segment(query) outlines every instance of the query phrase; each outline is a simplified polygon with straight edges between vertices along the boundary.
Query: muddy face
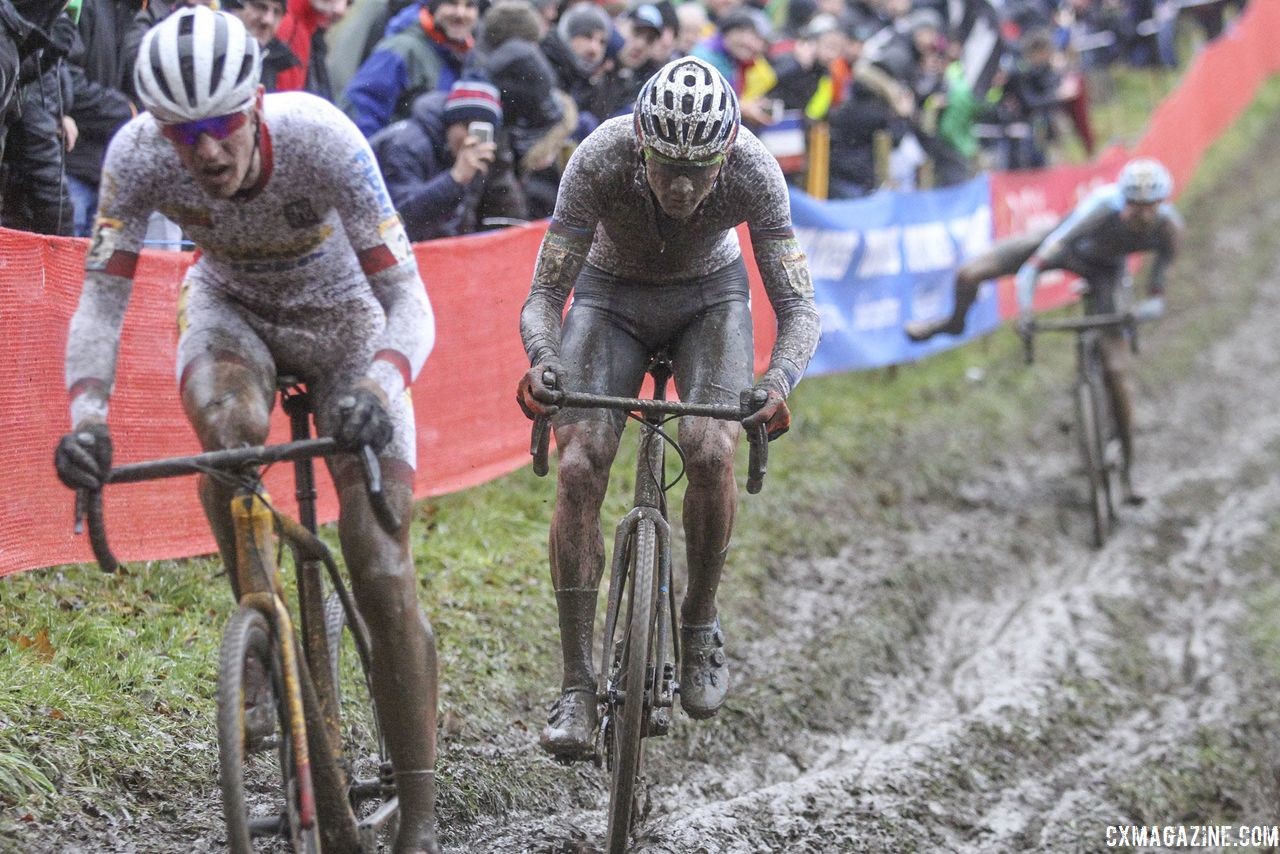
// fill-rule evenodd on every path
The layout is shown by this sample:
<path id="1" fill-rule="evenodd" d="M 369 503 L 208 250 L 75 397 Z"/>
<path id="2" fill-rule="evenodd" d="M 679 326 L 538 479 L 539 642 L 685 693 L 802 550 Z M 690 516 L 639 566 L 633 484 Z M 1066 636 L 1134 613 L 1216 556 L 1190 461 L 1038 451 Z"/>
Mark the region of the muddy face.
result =
<path id="1" fill-rule="evenodd" d="M 649 185 L 661 209 L 669 216 L 678 220 L 687 219 L 710 194 L 723 166 L 723 161 L 708 165 L 671 161 L 646 151 L 646 171 Z"/>
<path id="2" fill-rule="evenodd" d="M 190 173 L 202 190 L 215 198 L 226 200 L 256 179 L 258 168 L 258 150 L 256 137 L 260 117 L 255 114 L 224 138 L 218 139 L 216 133 L 201 133 L 193 143 L 170 139 L 184 168 Z"/>

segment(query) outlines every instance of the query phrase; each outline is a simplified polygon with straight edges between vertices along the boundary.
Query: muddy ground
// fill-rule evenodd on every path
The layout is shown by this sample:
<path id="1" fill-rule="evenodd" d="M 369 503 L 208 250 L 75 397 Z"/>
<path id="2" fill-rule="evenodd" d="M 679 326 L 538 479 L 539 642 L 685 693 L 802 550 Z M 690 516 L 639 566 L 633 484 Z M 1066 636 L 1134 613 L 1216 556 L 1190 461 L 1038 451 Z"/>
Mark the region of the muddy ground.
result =
<path id="1" fill-rule="evenodd" d="M 1274 647 L 1276 526 L 1280 513 L 1280 137 L 1271 132 L 1254 159 L 1238 168 L 1188 216 L 1192 232 L 1174 279 L 1171 314 L 1146 335 L 1138 372 L 1139 484 L 1147 504 L 1123 510 L 1123 525 L 1103 550 L 1091 550 L 1065 381 L 1021 431 L 981 447 L 966 470 L 913 486 L 910 467 L 956 437 L 909 430 L 898 443 L 899 477 L 870 464 L 868 475 L 886 477 L 880 519 L 848 516 L 847 541 L 834 556 L 816 560 L 773 560 L 768 581 L 728 619 L 737 700 L 724 718 L 709 726 L 678 717 L 676 736 L 650 750 L 649 814 L 637 836 L 637 850 L 651 852 L 869 851 L 1089 851 L 1106 849 L 1108 825 L 1278 823 Z M 604 831 L 598 776 L 564 772 L 561 809 L 493 816 L 468 835 L 450 835 L 451 851 L 595 851 Z"/>
<path id="2" fill-rule="evenodd" d="M 1109 824 L 1279 824 L 1280 717 L 1273 702 L 1280 685 L 1280 585 L 1274 554 L 1280 542 L 1280 323 L 1280 125 L 1274 125 L 1258 148 L 1188 213 L 1190 236 L 1173 276 L 1170 314 L 1147 334 L 1137 368 L 1139 484 L 1149 501 L 1123 511 L 1123 524 L 1103 550 L 1088 548 L 1088 513 L 1070 425 L 1069 360 L 1048 358 L 1032 375 L 1014 364 L 1000 368 L 1021 411 L 994 415 L 977 403 L 941 403 L 919 424 L 899 425 L 810 505 L 772 522 L 791 531 L 791 551 L 760 552 L 758 571 L 731 573 L 722 604 L 734 677 L 734 698 L 717 720 L 697 724 L 678 714 L 671 737 L 649 744 L 648 812 L 637 834 L 637 850 L 650 852 L 1007 851 L 1106 851 Z M 587 852 L 602 844 L 605 778 L 591 767 L 559 768 L 533 746 L 540 709 L 520 708 L 509 733 L 472 739 L 466 730 L 445 740 L 441 810 L 445 841 L 452 852 Z M 0 849 L 27 851 L 216 851 L 225 846 L 212 776 L 204 792 L 166 792 L 163 778 L 128 783 L 148 820 L 85 811 L 0 842 Z M 461 796 L 472 768 L 478 777 L 530 780 L 526 800 Z M 1000 399 L 993 370 L 970 377 L 973 401 Z M 766 513 L 743 518 L 765 525 Z"/>

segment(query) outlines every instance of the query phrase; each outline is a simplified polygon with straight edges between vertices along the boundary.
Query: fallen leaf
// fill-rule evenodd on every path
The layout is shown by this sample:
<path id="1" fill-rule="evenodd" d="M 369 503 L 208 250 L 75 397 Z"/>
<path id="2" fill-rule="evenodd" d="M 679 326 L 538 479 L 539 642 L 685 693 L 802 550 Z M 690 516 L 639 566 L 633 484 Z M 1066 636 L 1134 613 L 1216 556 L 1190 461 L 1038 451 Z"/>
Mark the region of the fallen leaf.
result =
<path id="1" fill-rule="evenodd" d="M 17 636 L 16 642 L 20 649 L 32 649 L 38 658 L 44 661 L 51 661 L 54 657 L 55 651 L 48 638 L 47 629 L 41 629 L 34 638 L 23 635 Z"/>

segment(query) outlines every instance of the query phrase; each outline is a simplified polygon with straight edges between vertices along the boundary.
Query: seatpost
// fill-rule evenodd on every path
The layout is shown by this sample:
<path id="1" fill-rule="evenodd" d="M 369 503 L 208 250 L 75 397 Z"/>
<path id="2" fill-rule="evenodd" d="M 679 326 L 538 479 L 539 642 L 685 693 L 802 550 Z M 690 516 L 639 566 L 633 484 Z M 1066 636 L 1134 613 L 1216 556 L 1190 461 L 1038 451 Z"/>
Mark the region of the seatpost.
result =
<path id="1" fill-rule="evenodd" d="M 317 532 L 316 502 L 317 494 L 315 487 L 313 463 L 312 458 L 303 458 L 294 461 L 296 498 L 298 503 L 299 521 L 313 534 Z M 311 438 L 309 393 L 295 385 L 282 391 L 282 407 L 290 419 L 291 439 L 297 441 Z"/>

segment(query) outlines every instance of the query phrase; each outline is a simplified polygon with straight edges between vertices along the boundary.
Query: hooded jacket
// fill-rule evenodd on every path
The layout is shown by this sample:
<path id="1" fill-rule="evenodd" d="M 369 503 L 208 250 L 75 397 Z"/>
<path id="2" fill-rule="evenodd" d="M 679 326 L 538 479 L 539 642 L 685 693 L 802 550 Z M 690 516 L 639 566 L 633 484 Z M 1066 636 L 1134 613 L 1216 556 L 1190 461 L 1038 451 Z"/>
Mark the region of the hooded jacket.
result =
<path id="1" fill-rule="evenodd" d="M 364 134 L 369 137 L 396 120 L 409 117 L 415 97 L 433 90 L 447 90 L 459 77 L 466 57 L 473 44 L 471 38 L 462 43 L 450 40 L 436 26 L 430 12 L 421 3 L 407 8 L 392 18 L 387 28 L 387 35 L 352 78 L 344 94 L 342 106 Z"/>
<path id="2" fill-rule="evenodd" d="M 474 230 L 474 212 L 484 184 L 484 176 L 478 175 L 467 185 L 459 184 L 449 172 L 455 160 L 447 145 L 444 115 L 447 92 L 428 92 L 415 100 L 408 118 L 394 123 L 373 135 L 370 142 L 394 206 L 404 222 L 409 239 L 415 242 L 439 237 L 454 236 Z"/>

